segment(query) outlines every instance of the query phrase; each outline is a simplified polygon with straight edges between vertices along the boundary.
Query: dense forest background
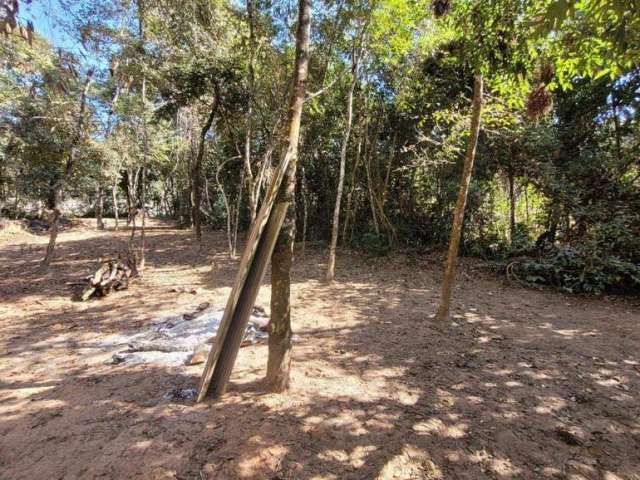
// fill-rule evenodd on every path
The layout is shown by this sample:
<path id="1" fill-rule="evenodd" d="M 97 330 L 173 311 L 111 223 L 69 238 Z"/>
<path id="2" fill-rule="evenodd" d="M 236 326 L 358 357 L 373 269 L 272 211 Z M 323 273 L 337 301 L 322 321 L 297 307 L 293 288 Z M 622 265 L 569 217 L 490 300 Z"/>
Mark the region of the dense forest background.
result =
<path id="1" fill-rule="evenodd" d="M 474 73 L 485 77 L 482 120 L 462 232 L 461 254 L 489 259 L 497 270 L 525 284 L 552 285 L 569 292 L 637 292 L 640 287 L 640 125 L 639 14 L 634 1 L 512 2 L 390 0 L 366 1 L 331 0 L 314 3 L 309 71 L 297 165 L 295 198 L 297 254 L 309 243 L 357 248 L 381 256 L 398 249 L 441 250 L 448 241 L 469 132 Z M 225 229 L 231 256 L 256 214 L 282 149 L 294 53 L 297 3 L 251 0 L 242 3 L 219 0 L 58 1 L 64 16 L 36 2 L 3 0 L 0 81 L 0 210 L 3 217 L 57 222 L 65 215 L 97 216 L 97 228 L 117 228 L 151 215 L 173 219 L 199 237 L 202 228 Z"/>

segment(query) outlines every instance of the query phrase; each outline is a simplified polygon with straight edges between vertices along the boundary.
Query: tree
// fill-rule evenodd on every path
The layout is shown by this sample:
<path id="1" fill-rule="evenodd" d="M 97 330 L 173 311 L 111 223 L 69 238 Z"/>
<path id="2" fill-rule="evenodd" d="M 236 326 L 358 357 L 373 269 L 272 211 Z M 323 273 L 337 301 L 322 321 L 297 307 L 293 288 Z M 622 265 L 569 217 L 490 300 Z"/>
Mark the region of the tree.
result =
<path id="1" fill-rule="evenodd" d="M 469 188 L 478 141 L 483 93 L 483 71 L 492 74 L 504 84 L 512 84 L 509 77 L 516 73 L 526 73 L 525 54 L 526 43 L 522 39 L 522 5 L 518 2 L 507 0 L 490 4 L 479 4 L 463 3 L 454 10 L 453 21 L 460 33 L 460 40 L 465 50 L 471 50 L 473 55 L 469 62 L 474 73 L 474 81 L 470 133 L 462 171 L 449 239 L 447 257 L 444 269 L 440 303 L 435 316 L 436 320 L 445 320 L 449 314 L 452 287 L 454 282 Z"/>
<path id="2" fill-rule="evenodd" d="M 479 135 L 483 92 L 483 78 L 480 73 L 474 76 L 474 83 L 470 135 L 464 160 L 464 165 L 457 200 L 455 207 L 452 227 L 450 235 L 448 251 L 442 283 L 441 303 L 436 314 L 436 319 L 443 320 L 448 317 L 452 286 L 455 276 L 461 235 L 467 198 L 473 167 Z"/>
<path id="3" fill-rule="evenodd" d="M 268 362 L 265 383 L 270 391 L 281 392 L 289 388 L 291 355 L 291 312 L 290 295 L 291 273 L 295 235 L 295 197 L 296 169 L 301 118 L 306 88 L 306 81 L 308 73 L 311 18 L 311 0 L 299 0 L 299 6 L 295 60 L 289 107 L 287 140 L 285 154 L 290 157 L 288 168 L 276 201 L 276 207 L 280 203 L 288 204 L 288 212 L 276 243 L 272 258 L 271 289 L 271 318 L 269 324 L 269 344 Z"/>
<path id="4" fill-rule="evenodd" d="M 333 281 L 335 274 L 336 251 L 338 239 L 341 202 L 343 194 L 347 152 L 353 121 L 353 103 L 354 93 L 358 80 L 358 66 L 360 54 L 360 46 L 354 44 L 351 57 L 351 73 L 352 77 L 347 96 L 347 102 L 346 125 L 340 153 L 340 161 L 338 183 L 335 203 L 332 223 L 332 227 L 327 272 L 326 276 L 328 281 Z M 359 42 L 361 41 L 362 33 L 361 31 Z"/>
<path id="5" fill-rule="evenodd" d="M 79 94 L 78 105 L 78 110 L 76 116 L 76 123 L 72 137 L 68 146 L 68 152 L 63 174 L 51 185 L 50 200 L 50 205 L 51 213 L 49 223 L 49 242 L 46 250 L 46 254 L 41 264 L 45 268 L 49 266 L 54 257 L 54 252 L 58 231 L 59 221 L 62 214 L 61 202 L 63 197 L 66 185 L 70 180 L 77 161 L 78 153 L 77 148 L 84 134 L 83 128 L 85 123 L 85 114 L 87 103 L 88 92 L 93 76 L 93 70 L 89 70 L 86 74 L 83 85 Z"/>

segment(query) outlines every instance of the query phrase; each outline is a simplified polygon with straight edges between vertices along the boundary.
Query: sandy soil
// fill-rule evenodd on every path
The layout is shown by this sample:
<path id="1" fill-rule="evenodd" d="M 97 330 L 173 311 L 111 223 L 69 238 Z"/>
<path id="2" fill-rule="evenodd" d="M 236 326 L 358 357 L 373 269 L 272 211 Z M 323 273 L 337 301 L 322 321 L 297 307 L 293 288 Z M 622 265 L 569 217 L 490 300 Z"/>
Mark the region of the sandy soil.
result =
<path id="1" fill-rule="evenodd" d="M 439 265 L 432 257 L 404 256 L 376 259 L 344 253 L 339 257 L 337 281 L 331 285 L 323 283 L 324 252 L 312 249 L 296 261 L 293 290 L 295 345 L 291 392 L 285 395 L 264 394 L 260 385 L 266 362 L 265 345 L 242 348 L 229 392 L 221 401 L 195 405 L 189 401 L 166 401 L 162 397 L 174 387 L 195 387 L 202 366 L 184 369 L 104 364 L 110 356 L 96 347 L 106 334 L 138 331 L 159 314 L 185 312 L 203 301 L 224 305 L 238 263 L 227 258 L 222 234 L 208 233 L 202 251 L 194 246 L 190 232 L 155 223 L 150 230 L 147 274 L 128 291 L 84 303 L 71 302 L 71 282 L 87 274 L 101 255 L 112 255 L 124 246 L 127 234 L 76 227 L 60 235 L 57 260 L 49 273 L 39 273 L 36 266 L 43 254 L 45 238 L 16 234 L 4 237 L 0 244 L 0 479 L 12 479 L 478 479 L 640 479 L 640 308 L 636 301 L 577 298 L 509 286 L 466 264 L 457 287 L 452 321 L 439 325 L 431 319 L 437 305 Z M 269 289 L 266 281 L 257 302 L 268 308 Z M 198 294 L 170 292 L 174 285 L 200 289 Z"/>

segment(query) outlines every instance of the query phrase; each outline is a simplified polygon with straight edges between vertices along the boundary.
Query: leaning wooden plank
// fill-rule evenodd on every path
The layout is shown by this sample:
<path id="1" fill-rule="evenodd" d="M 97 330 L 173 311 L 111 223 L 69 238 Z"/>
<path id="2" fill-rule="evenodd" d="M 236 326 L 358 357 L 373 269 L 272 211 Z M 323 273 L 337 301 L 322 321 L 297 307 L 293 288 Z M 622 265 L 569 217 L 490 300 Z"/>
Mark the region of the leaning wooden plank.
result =
<path id="1" fill-rule="evenodd" d="M 197 402 L 201 401 L 207 396 L 211 379 L 217 360 L 231 321 L 235 312 L 236 306 L 254 258 L 261 237 L 267 222 L 284 176 L 292 157 L 292 153 L 288 150 L 277 167 L 275 174 L 267 192 L 258 215 L 251 228 L 250 234 L 241 258 L 240 265 L 233 288 L 231 292 L 214 342 L 204 367 L 200 382 Z"/>
<path id="2" fill-rule="evenodd" d="M 241 346 L 255 301 L 281 227 L 287 212 L 289 204 L 285 202 L 280 202 L 273 208 L 264 233 L 261 238 L 236 307 L 235 312 L 224 340 L 213 373 L 209 390 L 209 394 L 214 397 L 224 394 L 239 350 Z"/>

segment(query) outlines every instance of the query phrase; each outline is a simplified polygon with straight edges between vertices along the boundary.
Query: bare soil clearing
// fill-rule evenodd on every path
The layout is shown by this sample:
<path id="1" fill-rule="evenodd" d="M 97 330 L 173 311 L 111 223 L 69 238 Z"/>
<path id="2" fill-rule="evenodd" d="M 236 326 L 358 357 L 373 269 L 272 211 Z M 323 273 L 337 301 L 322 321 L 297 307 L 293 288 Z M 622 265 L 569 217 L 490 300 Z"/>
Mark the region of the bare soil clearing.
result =
<path id="1" fill-rule="evenodd" d="M 284 395 L 265 394 L 259 385 L 266 366 L 266 345 L 242 348 L 229 392 L 221 401 L 202 404 L 163 398 L 171 389 L 196 387 L 202 366 L 162 368 L 145 365 L 106 365 L 111 355 L 96 347 L 105 336 L 140 331 L 160 314 L 186 313 L 204 301 L 224 307 L 238 264 L 227 258 L 223 234 L 206 233 L 202 250 L 194 245 L 191 233 L 154 221 L 149 229 L 146 273 L 126 290 L 83 303 L 71 301 L 73 287 L 65 284 L 90 274 L 100 256 L 113 257 L 126 246 L 127 233 L 75 227 L 60 234 L 56 260 L 48 274 L 37 270 L 47 238 L 16 233 L 0 238 L 0 479 L 237 479 L 508 479 L 640 479 L 640 307 L 631 301 L 576 298 L 512 287 L 480 274 L 471 264 L 462 267 L 454 297 L 452 321 L 439 324 L 433 321 L 439 290 L 440 264 L 432 259 L 402 256 L 373 259 L 353 254 L 339 254 L 336 283 L 325 284 L 325 251 L 311 250 L 296 259 L 293 294 L 293 320 L 296 336 L 291 393 Z M 258 297 L 258 305 L 269 307 L 268 278 Z"/>

